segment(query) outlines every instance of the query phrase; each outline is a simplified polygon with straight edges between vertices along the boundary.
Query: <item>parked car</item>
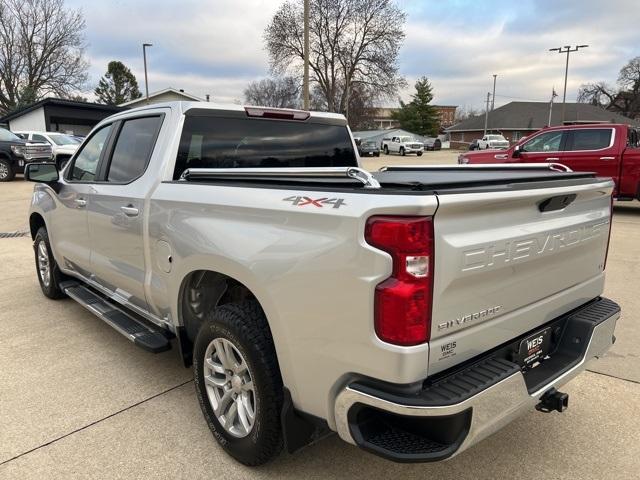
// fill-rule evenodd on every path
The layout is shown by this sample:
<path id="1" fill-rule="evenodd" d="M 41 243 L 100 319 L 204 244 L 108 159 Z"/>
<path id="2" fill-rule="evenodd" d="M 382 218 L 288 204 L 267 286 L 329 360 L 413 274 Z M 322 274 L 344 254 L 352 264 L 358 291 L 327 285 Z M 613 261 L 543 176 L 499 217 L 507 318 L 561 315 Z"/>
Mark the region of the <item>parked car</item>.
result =
<path id="1" fill-rule="evenodd" d="M 373 156 L 380 157 L 380 149 L 375 141 L 365 141 L 360 142 L 358 146 L 358 152 L 361 157 L 368 156 Z"/>
<path id="2" fill-rule="evenodd" d="M 382 148 L 385 154 L 397 153 L 403 156 L 407 154 L 415 153 L 417 156 L 421 156 L 424 150 L 424 144 L 409 136 L 395 136 L 390 138 L 384 138 L 382 142 Z"/>
<path id="3" fill-rule="evenodd" d="M 469 145 L 469 148 L 467 148 L 471 151 L 478 150 L 478 139 L 474 139 Z"/>
<path id="4" fill-rule="evenodd" d="M 424 145 L 424 149 L 433 151 L 437 150 L 441 150 L 442 146 L 442 143 L 440 139 L 436 137 L 427 137 L 423 143 Z"/>
<path id="5" fill-rule="evenodd" d="M 291 453 L 333 431 L 350 443 L 388 459 L 405 462 L 443 460 L 455 456 L 535 406 L 542 412 L 566 410 L 569 398 L 559 388 L 610 349 L 620 308 L 602 296 L 611 219 L 612 181 L 587 173 L 557 171 L 548 167 L 415 166 L 390 168 L 372 174 L 360 168 L 345 117 L 335 114 L 174 101 L 125 111 L 100 121 L 61 174 L 53 163 L 29 164 L 25 177 L 36 182 L 28 218 L 35 252 L 36 274 L 44 296 L 55 299 L 69 296 L 139 346 L 153 353 L 177 347 L 186 366 L 193 365 L 196 394 L 208 426 L 223 449 L 244 464 L 259 465 L 274 457 L 283 445 Z M 574 440 L 568 435 L 554 439 L 556 447 Z M 528 438 L 532 448 L 537 448 L 540 438 Z"/>
<path id="6" fill-rule="evenodd" d="M 52 146 L 53 158 L 59 169 L 63 169 L 64 166 L 77 149 L 81 142 L 72 136 L 63 133 L 57 132 L 23 131 L 15 131 L 16 135 L 33 142 L 47 143 Z"/>
<path id="7" fill-rule="evenodd" d="M 458 162 L 466 164 L 491 163 L 561 163 L 576 171 L 596 172 L 599 176 L 613 178 L 615 185 L 614 196 L 621 200 L 640 199 L 640 133 L 638 128 L 620 124 L 582 124 L 545 128 L 523 139 L 504 152 L 480 152 L 466 153 L 459 156 Z"/>
<path id="8" fill-rule="evenodd" d="M 44 143 L 30 142 L 19 137 L 10 131 L 0 127 L 0 182 L 7 182 L 13 180 L 17 173 L 23 173 L 25 164 L 34 161 L 47 161 L 51 160 L 52 156 L 51 148 L 48 143 Z"/>
<path id="9" fill-rule="evenodd" d="M 505 139 L 503 135 L 490 134 L 485 136 L 481 139 L 477 140 L 478 150 L 489 149 L 505 149 L 509 147 L 509 141 Z"/>

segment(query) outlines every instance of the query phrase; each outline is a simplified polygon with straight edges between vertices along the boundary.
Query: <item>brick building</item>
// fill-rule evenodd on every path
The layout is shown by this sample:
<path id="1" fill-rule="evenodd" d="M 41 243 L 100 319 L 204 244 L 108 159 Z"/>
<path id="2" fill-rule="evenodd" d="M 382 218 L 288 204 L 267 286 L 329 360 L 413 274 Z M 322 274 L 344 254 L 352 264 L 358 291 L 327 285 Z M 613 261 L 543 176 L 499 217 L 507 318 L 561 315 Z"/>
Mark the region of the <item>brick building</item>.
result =
<path id="1" fill-rule="evenodd" d="M 378 129 L 394 129 L 399 128 L 399 122 L 398 122 L 392 118 L 393 112 L 398 111 L 398 107 L 384 107 L 375 109 L 373 116 L 373 121 Z M 441 129 L 445 129 L 453 125 L 457 106 L 446 106 L 434 105 L 433 107 L 437 110 L 440 122 Z"/>
<path id="2" fill-rule="evenodd" d="M 549 102 L 511 102 L 489 112 L 487 126 L 487 133 L 500 133 L 512 144 L 540 129 L 549 125 Z M 580 103 L 566 103 L 565 124 L 602 122 L 611 123 L 623 123 L 640 125 L 639 122 L 590 104 Z M 485 115 L 481 114 L 463 121 L 446 129 L 451 141 L 451 148 L 466 148 L 472 141 L 483 137 L 484 131 Z M 562 103 L 554 103 L 552 111 L 551 125 L 561 125 Z"/>

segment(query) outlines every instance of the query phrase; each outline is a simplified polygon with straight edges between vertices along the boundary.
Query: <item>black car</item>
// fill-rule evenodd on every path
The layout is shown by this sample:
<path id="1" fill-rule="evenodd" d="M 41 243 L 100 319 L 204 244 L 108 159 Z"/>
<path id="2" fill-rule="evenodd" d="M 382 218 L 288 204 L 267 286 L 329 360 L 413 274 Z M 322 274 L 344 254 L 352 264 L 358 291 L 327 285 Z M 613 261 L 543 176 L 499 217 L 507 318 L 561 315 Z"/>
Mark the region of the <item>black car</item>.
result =
<path id="1" fill-rule="evenodd" d="M 0 128 L 0 182 L 7 182 L 13 180 L 17 173 L 23 173 L 25 164 L 35 160 L 50 161 L 52 158 L 52 151 L 51 146 L 47 143 L 31 143 L 19 137 L 8 130 Z"/>
<path id="2" fill-rule="evenodd" d="M 478 139 L 474 139 L 469 145 L 469 150 L 471 151 L 478 150 L 479 148 L 478 143 Z"/>
<path id="3" fill-rule="evenodd" d="M 437 150 L 441 150 L 442 144 L 441 140 L 439 138 L 435 137 L 427 137 L 423 143 L 424 143 L 424 149 L 433 151 Z"/>
<path id="4" fill-rule="evenodd" d="M 380 149 L 376 142 L 372 141 L 362 141 L 358 146 L 358 152 L 361 157 L 370 156 L 380 157 Z"/>

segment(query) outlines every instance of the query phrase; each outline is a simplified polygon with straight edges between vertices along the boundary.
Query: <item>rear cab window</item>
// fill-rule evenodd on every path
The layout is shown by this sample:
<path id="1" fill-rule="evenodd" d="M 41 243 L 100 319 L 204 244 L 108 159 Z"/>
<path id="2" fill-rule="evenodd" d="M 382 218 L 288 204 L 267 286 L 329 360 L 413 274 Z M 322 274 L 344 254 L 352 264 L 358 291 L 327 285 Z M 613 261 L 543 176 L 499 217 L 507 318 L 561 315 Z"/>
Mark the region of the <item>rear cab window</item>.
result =
<path id="1" fill-rule="evenodd" d="M 173 179 L 177 180 L 187 168 L 263 168 L 286 167 L 338 167 L 357 166 L 357 157 L 346 125 L 317 121 L 312 118 L 304 121 L 251 118 L 242 115 L 230 115 L 226 117 L 201 113 L 191 115 L 187 112 L 185 119 L 176 161 Z"/>
<path id="2" fill-rule="evenodd" d="M 570 130 L 569 138 L 567 144 L 566 151 L 582 151 L 601 150 L 610 147 L 612 143 L 613 132 L 613 128 L 589 128 L 587 129 L 578 129 Z"/>
<path id="3" fill-rule="evenodd" d="M 114 183 L 129 183 L 143 174 L 149 162 L 162 121 L 162 116 L 141 117 L 124 120 L 117 137 L 108 169 L 107 181 Z"/>

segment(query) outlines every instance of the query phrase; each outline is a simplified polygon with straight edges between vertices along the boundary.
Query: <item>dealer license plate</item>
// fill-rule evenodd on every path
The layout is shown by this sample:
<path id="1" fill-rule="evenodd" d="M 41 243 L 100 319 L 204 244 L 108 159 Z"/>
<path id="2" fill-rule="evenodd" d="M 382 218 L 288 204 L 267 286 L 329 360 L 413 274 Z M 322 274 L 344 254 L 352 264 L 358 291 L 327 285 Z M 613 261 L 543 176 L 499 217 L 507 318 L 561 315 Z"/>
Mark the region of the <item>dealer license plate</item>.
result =
<path id="1" fill-rule="evenodd" d="M 518 354 L 519 364 L 529 368 L 544 358 L 548 354 L 551 342 L 551 328 L 545 328 L 545 329 L 537 332 L 529 336 L 521 341 Z"/>

